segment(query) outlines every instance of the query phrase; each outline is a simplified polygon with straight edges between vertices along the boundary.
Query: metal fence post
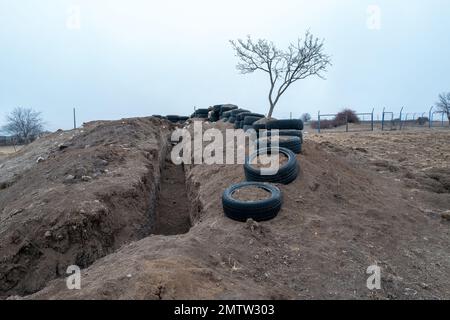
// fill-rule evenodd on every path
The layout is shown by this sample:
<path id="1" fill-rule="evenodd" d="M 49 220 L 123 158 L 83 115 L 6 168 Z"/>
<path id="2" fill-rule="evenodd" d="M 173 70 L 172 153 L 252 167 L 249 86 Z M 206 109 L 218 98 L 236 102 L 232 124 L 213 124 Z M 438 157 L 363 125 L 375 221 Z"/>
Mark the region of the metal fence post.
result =
<path id="1" fill-rule="evenodd" d="M 374 107 L 371 114 L 371 131 L 374 131 Z"/>
<path id="2" fill-rule="evenodd" d="M 384 131 L 384 127 L 385 113 L 385 107 L 383 108 L 382 119 L 382 125 L 381 130 Z"/>
<path id="3" fill-rule="evenodd" d="M 432 106 L 429 111 L 429 128 L 433 127 L 432 126 L 432 112 L 433 106 Z"/>
<path id="4" fill-rule="evenodd" d="M 318 112 L 318 133 L 320 133 L 320 109 Z"/>
<path id="5" fill-rule="evenodd" d="M 402 107 L 400 111 L 400 113 L 399 120 L 400 122 L 399 127 L 401 131 L 402 129 L 402 125 L 403 127 L 402 120 L 402 114 L 404 107 Z"/>

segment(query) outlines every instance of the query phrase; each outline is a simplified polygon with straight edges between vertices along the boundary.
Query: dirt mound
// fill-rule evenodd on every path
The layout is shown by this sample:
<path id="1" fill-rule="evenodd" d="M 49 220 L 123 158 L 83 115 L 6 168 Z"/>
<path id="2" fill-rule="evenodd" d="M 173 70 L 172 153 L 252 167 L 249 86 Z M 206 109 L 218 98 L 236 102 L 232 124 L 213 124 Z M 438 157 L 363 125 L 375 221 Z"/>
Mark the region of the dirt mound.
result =
<path id="1" fill-rule="evenodd" d="M 15 155 L 7 158 L 0 169 L 2 185 L 0 192 L 0 297 L 15 294 L 30 294 L 40 289 L 50 280 L 64 275 L 68 266 L 74 264 L 84 268 L 128 242 L 140 239 L 149 234 L 152 222 L 155 199 L 160 177 L 160 164 L 164 161 L 170 126 L 168 122 L 150 118 L 138 118 L 116 121 L 103 121 L 88 123 L 81 129 L 68 132 L 57 132 L 28 146 Z"/>
<path id="2" fill-rule="evenodd" d="M 82 272 L 82 290 L 67 290 L 64 279 L 54 281 L 43 290 L 29 297 L 33 299 L 53 299 L 132 298 L 143 299 L 282 298 L 297 299 L 301 298 L 414 299 L 448 298 L 450 294 L 450 256 L 448 249 L 450 242 L 448 222 L 424 213 L 420 206 L 430 205 L 429 198 L 421 197 L 426 191 L 416 190 L 413 197 L 411 191 L 392 174 L 382 175 L 364 162 L 359 163 L 339 146 L 339 151 L 306 139 L 303 154 L 297 156 L 300 164 L 299 178 L 289 185 L 277 185 L 283 193 L 284 204 L 277 218 L 261 223 L 250 221 L 241 224 L 224 217 L 221 202 L 222 191 L 230 185 L 244 180 L 243 165 L 192 165 L 185 168 L 192 227 L 187 234 L 172 236 L 151 236 L 122 248 L 118 251 L 99 260 Z M 381 267 L 382 290 L 371 291 L 366 287 L 367 267 L 375 264 Z M 227 125 L 218 123 L 217 127 L 223 131 Z"/>

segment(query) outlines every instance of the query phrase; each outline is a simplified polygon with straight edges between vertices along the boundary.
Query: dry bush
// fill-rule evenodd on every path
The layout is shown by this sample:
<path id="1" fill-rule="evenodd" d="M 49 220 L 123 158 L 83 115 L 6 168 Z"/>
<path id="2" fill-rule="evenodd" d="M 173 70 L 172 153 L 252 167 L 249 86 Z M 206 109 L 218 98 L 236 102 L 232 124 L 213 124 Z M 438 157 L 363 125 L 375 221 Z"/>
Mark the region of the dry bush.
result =
<path id="1" fill-rule="evenodd" d="M 344 110 L 340 112 L 336 115 L 335 120 L 339 125 L 345 125 L 346 123 L 347 120 L 348 122 L 349 123 L 354 123 L 356 124 L 360 122 L 360 120 L 358 116 L 357 117 L 356 112 L 350 109 L 344 109 Z"/>

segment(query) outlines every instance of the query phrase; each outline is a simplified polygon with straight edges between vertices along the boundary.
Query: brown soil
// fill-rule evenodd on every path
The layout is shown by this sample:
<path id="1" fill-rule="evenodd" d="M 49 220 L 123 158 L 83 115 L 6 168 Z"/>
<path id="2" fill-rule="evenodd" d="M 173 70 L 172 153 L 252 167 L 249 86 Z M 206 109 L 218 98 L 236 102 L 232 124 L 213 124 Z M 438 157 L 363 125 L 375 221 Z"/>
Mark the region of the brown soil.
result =
<path id="1" fill-rule="evenodd" d="M 127 244 L 119 248 L 115 247 L 82 271 L 82 290 L 67 290 L 63 272 L 58 280 L 50 281 L 43 290 L 24 298 L 36 299 L 288 299 L 450 299 L 450 246 L 449 221 L 443 218 L 450 205 L 450 199 L 447 187 L 448 157 L 450 133 L 438 133 L 389 136 L 323 136 L 308 135 L 305 140 L 303 154 L 297 156 L 300 163 L 299 177 L 290 185 L 278 185 L 283 194 L 283 207 L 275 219 L 261 223 L 250 221 L 241 223 L 225 218 L 220 199 L 225 188 L 244 179 L 243 165 L 186 165 L 185 172 L 191 228 L 187 233 L 170 236 L 154 235 L 135 241 L 129 237 L 122 242 Z M 374 264 L 381 266 L 381 289 L 372 291 L 366 287 L 367 267 Z M 126 200 L 119 192 L 115 210 L 123 216 L 136 211 L 122 207 L 121 203 L 138 204 L 144 195 L 133 193 Z M 77 183 L 54 197 L 67 204 L 78 194 L 71 190 Z M 29 219 L 41 217 L 33 224 L 47 226 L 46 215 L 36 211 L 28 212 Z M 6 248 L 13 247 L 6 234 L 1 231 L 2 256 Z M 30 203 L 37 207 L 44 197 L 39 192 Z M 7 212 L 23 205 L 23 198 L 8 206 Z M 27 228 L 27 237 L 43 233 L 37 228 Z M 135 162 L 134 171 L 125 162 L 117 163 L 117 169 L 124 167 L 136 172 L 138 167 Z M 89 182 L 97 191 L 102 189 L 102 182 L 95 180 Z M 121 189 L 126 181 L 116 181 L 112 190 Z M 62 271 L 73 259 L 58 262 Z M 32 262 L 29 269 L 23 271 L 22 278 L 33 273 Z M 0 192 L 0 204 L 5 205 L 3 193 L 12 186 Z M 230 126 L 219 122 L 215 126 L 222 130 Z M 25 247 L 21 252 L 32 252 L 32 247 Z M 78 248 L 76 244 L 68 247 L 77 252 Z M 111 224 L 122 216 L 114 215 Z M 47 255 L 41 262 L 53 260 Z"/>
<path id="2" fill-rule="evenodd" d="M 251 186 L 247 186 L 249 187 L 243 187 L 233 192 L 232 197 L 237 200 L 244 201 L 254 201 L 266 199 L 270 198 L 271 194 L 271 193 L 264 189 L 257 187 Z"/>
<path id="3" fill-rule="evenodd" d="M 268 168 L 272 165 L 271 162 L 267 163 L 267 164 L 262 162 L 264 161 L 265 162 L 268 160 L 264 159 L 262 160 L 259 156 L 255 158 L 255 163 L 251 163 L 252 167 L 259 168 Z M 288 158 L 285 154 L 281 153 L 279 153 L 278 159 L 278 163 L 279 167 L 281 167 L 288 162 Z"/>
<path id="4" fill-rule="evenodd" d="M 159 169 L 165 155 L 170 124 L 149 118 L 105 122 L 95 122 L 85 125 L 83 129 L 66 132 L 57 132 L 24 148 L 4 161 L 0 171 L 0 297 L 15 294 L 30 294 L 40 289 L 49 281 L 65 274 L 67 266 L 74 264 L 84 268 L 128 242 L 142 238 L 149 234 L 159 179 Z"/>

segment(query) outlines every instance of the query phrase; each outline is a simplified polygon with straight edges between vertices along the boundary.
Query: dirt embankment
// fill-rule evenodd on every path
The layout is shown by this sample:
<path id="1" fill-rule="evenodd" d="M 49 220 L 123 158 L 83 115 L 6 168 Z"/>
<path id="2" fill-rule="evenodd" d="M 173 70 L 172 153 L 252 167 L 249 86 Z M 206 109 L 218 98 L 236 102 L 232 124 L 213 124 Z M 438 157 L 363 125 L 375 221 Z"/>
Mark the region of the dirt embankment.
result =
<path id="1" fill-rule="evenodd" d="M 86 124 L 84 128 L 66 132 L 57 132 L 26 147 L 16 154 L 5 159 L 0 168 L 0 297 L 16 294 L 29 294 L 41 289 L 51 280 L 65 275 L 67 266 L 74 264 L 84 268 L 128 242 L 141 239 L 150 233 L 160 176 L 160 167 L 165 158 L 171 124 L 152 118 L 137 118 L 115 121 L 99 121 Z"/>
<path id="2" fill-rule="evenodd" d="M 351 298 L 362 299 L 430 299 L 450 297 L 450 252 L 449 221 L 427 214 L 420 208 L 433 206 L 433 194 L 442 195 L 432 190 L 419 189 L 412 191 L 408 185 L 396 177 L 382 174 L 351 156 L 350 151 L 344 152 L 306 139 L 303 154 L 298 156 L 301 168 L 299 176 L 291 185 L 279 185 L 284 197 L 283 207 L 276 219 L 261 223 L 239 223 L 224 217 L 220 199 L 223 190 L 231 184 L 245 180 L 242 165 L 190 165 L 185 167 L 187 188 L 192 226 L 188 233 L 174 236 L 151 236 L 123 247 L 116 252 L 96 261 L 93 265 L 82 271 L 82 290 L 67 290 L 64 279 L 53 281 L 43 290 L 27 298 L 36 299 L 89 299 L 93 298 L 178 299 L 244 298 L 333 299 Z M 366 286 L 367 267 L 375 264 L 381 267 L 381 290 L 370 291 Z M 441 198 L 440 208 L 450 207 L 450 198 Z M 215 126 L 223 131 L 227 126 L 220 123 Z"/>

